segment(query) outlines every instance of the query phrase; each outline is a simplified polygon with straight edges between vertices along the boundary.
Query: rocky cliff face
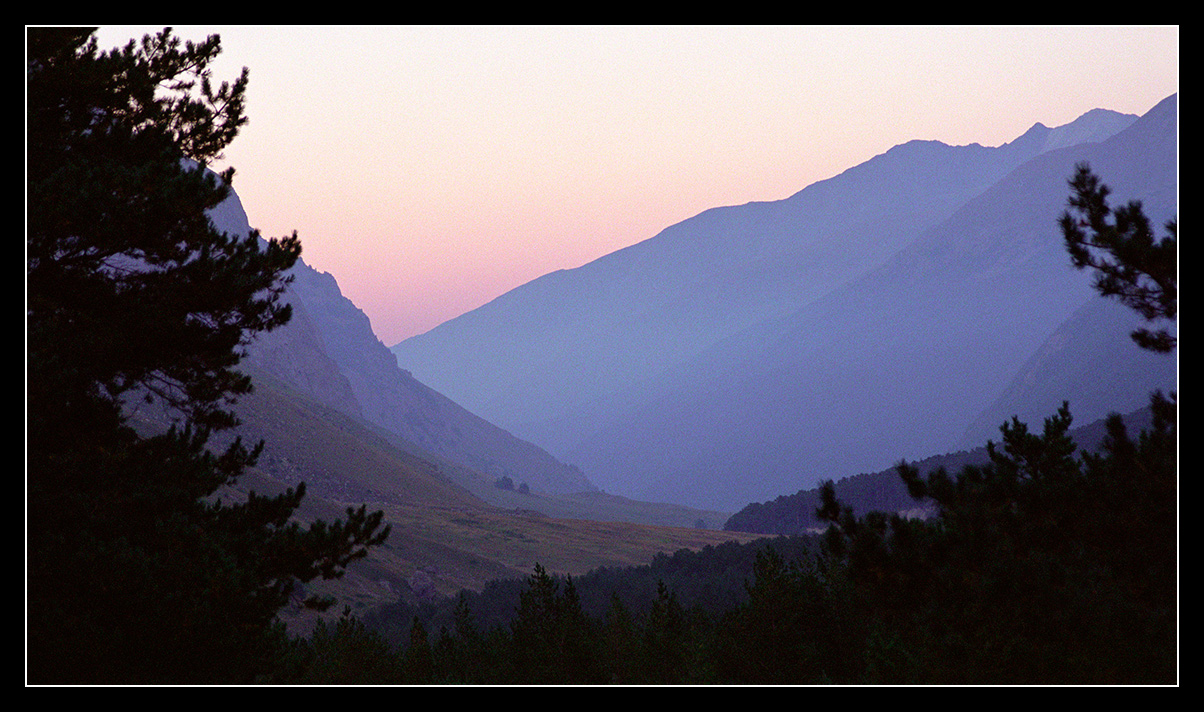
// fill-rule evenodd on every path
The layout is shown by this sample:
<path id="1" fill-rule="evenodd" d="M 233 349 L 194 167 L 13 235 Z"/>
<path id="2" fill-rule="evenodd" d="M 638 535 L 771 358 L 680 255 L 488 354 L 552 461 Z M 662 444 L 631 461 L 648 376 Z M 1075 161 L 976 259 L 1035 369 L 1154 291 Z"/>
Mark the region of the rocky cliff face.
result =
<path id="1" fill-rule="evenodd" d="M 307 314 L 326 354 L 330 357 L 349 386 L 360 414 L 366 421 L 398 435 L 428 451 L 452 460 L 494 479 L 507 476 L 543 491 L 562 492 L 588 491 L 593 487 L 578 470 L 562 464 L 544 451 L 469 412 L 441 394 L 417 381 L 408 371 L 401 369 L 392 353 L 376 337 L 367 316 L 341 293 L 333 276 L 302 265 L 295 269 L 289 299 Z"/>
<path id="2" fill-rule="evenodd" d="M 348 414 L 360 416 L 362 412 L 349 383 L 336 362 L 328 355 L 325 345 L 305 304 L 297 298 L 295 282 L 286 299 L 292 306 L 293 314 L 289 324 L 280 329 L 258 335 L 248 350 L 247 361 L 268 375 L 293 386 L 304 395 L 324 405 Z M 230 197 L 209 214 L 219 228 L 230 234 L 248 234 L 251 229 L 244 209 L 236 193 L 232 192 Z M 298 276 L 314 272 L 311 268 L 300 261 L 293 271 L 294 283 Z"/>
<path id="3" fill-rule="evenodd" d="M 294 278 L 284 298 L 293 306 L 293 318 L 287 326 L 260 336 L 248 349 L 247 363 L 294 388 L 304 396 L 394 434 L 424 450 L 446 458 L 492 478 L 508 476 L 541 491 L 577 492 L 595 489 L 580 471 L 561 463 L 536 446 L 519 439 L 475 415 L 414 379 L 410 373 L 398 367 L 395 357 L 374 335 L 368 317 L 340 292 L 336 279 L 299 261 L 290 274 Z M 210 215 L 225 232 L 248 233 L 248 220 L 236 194 Z"/>

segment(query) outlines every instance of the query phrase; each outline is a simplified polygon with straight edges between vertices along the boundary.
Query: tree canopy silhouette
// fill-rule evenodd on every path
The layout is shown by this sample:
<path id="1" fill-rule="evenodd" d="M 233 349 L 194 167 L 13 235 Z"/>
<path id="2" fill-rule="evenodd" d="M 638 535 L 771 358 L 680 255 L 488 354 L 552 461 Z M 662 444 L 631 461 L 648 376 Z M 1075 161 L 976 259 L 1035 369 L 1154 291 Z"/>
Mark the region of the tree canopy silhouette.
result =
<path id="1" fill-rule="evenodd" d="M 927 522 L 874 512 L 859 518 L 837 500 L 832 482 L 823 484 L 818 516 L 832 524 L 825 537 L 828 564 L 852 595 L 847 601 L 863 624 L 863 681 L 923 683 L 1173 683 L 1177 678 L 1177 428 L 1174 396 L 1151 394 L 1152 428 L 1132 438 L 1119 414 L 1108 416 L 1106 437 L 1098 453 L 1079 452 L 1068 434 L 1072 418 L 1067 404 L 1046 421 L 1039 435 L 1015 418 L 1001 426 L 1002 444 L 988 443 L 989 462 L 951 475 L 942 467 L 924 476 L 914 467 L 902 462 L 897 470 L 914 498 L 935 503 L 937 516 Z M 1073 264 L 1097 271 L 1096 288 L 1103 296 L 1115 297 L 1150 320 L 1176 317 L 1176 221 L 1167 223 L 1169 236 L 1155 241 L 1139 202 L 1113 212 L 1107 205 L 1108 188 L 1082 164 L 1071 181 L 1070 205 L 1083 216 L 1062 215 L 1060 223 Z M 1133 337 L 1142 347 L 1162 352 L 1175 348 L 1175 338 L 1166 329 L 1135 331 Z"/>
<path id="2" fill-rule="evenodd" d="M 209 66 L 220 51 L 220 38 L 183 43 L 168 30 L 102 53 L 90 28 L 30 28 L 27 35 L 27 236 L 26 248 L 27 416 L 28 675 L 34 682 L 247 682 L 270 665 L 283 633 L 272 621 L 301 581 L 340 576 L 345 566 L 388 536 L 379 513 L 349 509 L 347 520 L 302 527 L 290 519 L 304 496 L 304 485 L 276 496 L 239 495 L 233 487 L 262 450 L 236 439 L 223 449 L 210 444 L 210 435 L 238 425 L 231 406 L 252 384 L 236 367 L 255 335 L 287 323 L 291 308 L 280 299 L 301 248 L 297 235 L 272 240 L 222 233 L 207 214 L 229 196 L 233 168 L 216 175 L 207 168 L 245 125 L 246 70 L 232 83 L 212 84 Z M 312 597 L 307 603 L 320 609 L 331 601 Z"/>
<path id="3" fill-rule="evenodd" d="M 1064 240 L 1073 264 L 1080 269 L 1089 268 L 1095 271 L 1095 287 L 1102 295 L 1116 298 L 1148 320 L 1175 320 L 1177 312 L 1177 219 L 1166 222 L 1167 235 L 1156 238 L 1139 200 L 1115 209 L 1110 207 L 1107 199 L 1110 191 L 1091 170 L 1089 164 L 1076 165 L 1076 173 L 1069 182 L 1073 194 L 1068 200 L 1070 208 L 1060 219 Z M 1131 336 L 1143 348 L 1159 352 L 1169 352 L 1175 348 L 1178 340 L 1165 328 L 1151 330 L 1142 328 L 1134 331 Z"/>

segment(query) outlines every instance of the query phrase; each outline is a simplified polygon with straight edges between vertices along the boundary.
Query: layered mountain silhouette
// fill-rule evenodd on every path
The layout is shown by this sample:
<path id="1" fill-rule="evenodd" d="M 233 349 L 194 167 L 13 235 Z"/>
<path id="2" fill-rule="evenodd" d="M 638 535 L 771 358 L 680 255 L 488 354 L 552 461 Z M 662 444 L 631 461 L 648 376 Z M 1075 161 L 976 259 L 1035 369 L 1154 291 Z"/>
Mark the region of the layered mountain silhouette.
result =
<path id="1" fill-rule="evenodd" d="M 1070 267 L 1056 222 L 1066 204 L 1074 165 L 1085 160 L 1113 190 L 1114 205 L 1138 198 L 1157 226 L 1177 211 L 1177 99 L 1173 95 L 1139 118 L 1098 109 L 1054 130 L 1040 124 L 1000 147 L 950 146 L 934 141 L 911 141 L 783 200 L 711 209 L 644 241 L 573 270 L 556 271 L 391 349 L 415 377 L 482 417 L 576 465 L 604 490 L 642 499 L 728 509 L 813 486 L 816 482 L 966 447 L 1012 414 L 1046 417 L 1065 399 L 1080 423 L 1142 407 L 1150 387 L 1173 388 L 1177 377 L 1173 356 L 1134 366 L 1145 355 L 1128 341 L 1130 314 L 1098 305 L 1089 276 Z"/>
<path id="2" fill-rule="evenodd" d="M 578 470 L 558 461 L 542 449 L 503 430 L 414 379 L 410 373 L 398 367 L 396 359 L 373 332 L 368 317 L 342 294 L 333 275 L 317 271 L 300 260 L 290 273 L 293 280 L 283 298 L 293 306 L 293 318 L 285 327 L 259 336 L 249 348 L 246 366 L 324 407 L 361 420 L 397 438 L 415 452 L 436 456 L 492 479 L 508 477 L 540 491 L 556 493 L 584 492 L 597 489 Z M 245 234 L 250 230 L 244 209 L 235 193 L 210 214 L 215 224 L 226 233 Z"/>

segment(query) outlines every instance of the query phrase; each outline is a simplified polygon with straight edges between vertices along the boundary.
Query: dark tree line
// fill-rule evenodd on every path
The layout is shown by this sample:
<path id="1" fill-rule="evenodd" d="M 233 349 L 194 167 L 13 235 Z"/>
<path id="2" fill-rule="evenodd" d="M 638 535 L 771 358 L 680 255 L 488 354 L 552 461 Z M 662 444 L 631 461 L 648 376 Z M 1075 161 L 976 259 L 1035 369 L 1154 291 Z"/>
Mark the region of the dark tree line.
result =
<path id="1" fill-rule="evenodd" d="M 390 651 L 377 682 L 450 684 L 1174 684 L 1177 680 L 1177 557 L 1174 406 L 1168 399 L 1154 396 L 1154 425 L 1134 439 L 1118 417 L 1109 422 L 1109 435 L 1098 453 L 1077 454 L 1066 433 L 1072 419 L 1066 409 L 1048 419 L 1040 435 L 1015 422 L 1007 424 L 988 464 L 921 477 L 906 463 L 898 469 L 909 489 L 938 503 L 939 516 L 928 521 L 878 513 L 856 516 L 826 488 L 819 515 L 832 523 L 819 548 L 812 537 L 727 547 L 721 556 L 751 563 L 742 593 L 733 603 L 709 607 L 684 599 L 660 578 L 651 594 L 642 581 L 666 570 L 628 569 L 561 580 L 538 567 L 517 592 L 497 598 L 510 606 L 510 617 L 486 626 L 474 611 L 472 594 L 460 594 L 450 624 L 415 615 L 390 641 L 382 624 L 345 623 L 344 643 L 336 646 L 328 630 L 297 644 L 309 666 L 294 667 L 295 681 L 363 682 L 361 672 L 336 681 L 329 671 L 356 669 L 338 662 L 350 649 Z M 686 568 L 707 571 L 720 554 L 713 550 L 682 558 Z M 607 606 L 584 606 L 582 600 L 612 590 Z M 691 577 L 681 570 L 677 579 L 688 587 Z"/>

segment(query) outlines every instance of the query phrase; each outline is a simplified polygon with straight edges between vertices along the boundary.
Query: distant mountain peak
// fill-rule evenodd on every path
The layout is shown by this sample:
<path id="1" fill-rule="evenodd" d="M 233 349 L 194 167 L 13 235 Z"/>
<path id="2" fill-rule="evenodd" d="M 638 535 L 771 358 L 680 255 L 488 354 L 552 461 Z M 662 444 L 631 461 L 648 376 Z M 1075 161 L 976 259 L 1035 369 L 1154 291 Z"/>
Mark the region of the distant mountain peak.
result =
<path id="1" fill-rule="evenodd" d="M 1028 145 L 1036 146 L 1038 154 L 1085 143 L 1098 143 L 1109 138 L 1132 125 L 1140 117 L 1110 110 L 1097 108 L 1087 111 L 1071 122 L 1051 129 L 1041 122 L 1036 122 L 1020 136 L 1006 145 L 1014 147 Z"/>
<path id="2" fill-rule="evenodd" d="M 1132 125 L 1139 117 L 1135 115 L 1097 108 L 1085 113 L 1071 123 L 1049 130 L 1041 153 L 1084 143 L 1098 143 L 1109 138 Z"/>

